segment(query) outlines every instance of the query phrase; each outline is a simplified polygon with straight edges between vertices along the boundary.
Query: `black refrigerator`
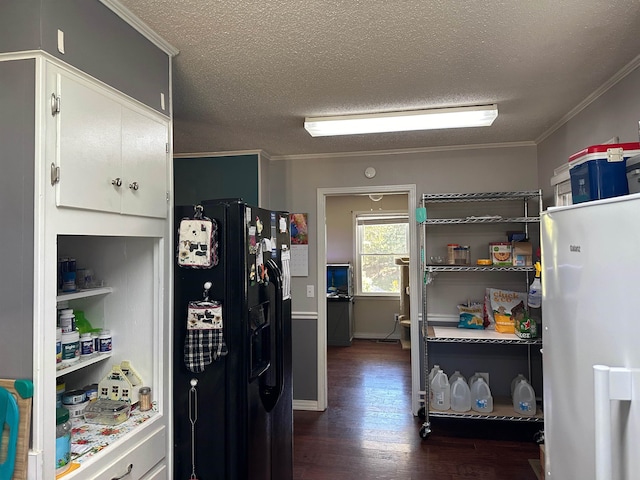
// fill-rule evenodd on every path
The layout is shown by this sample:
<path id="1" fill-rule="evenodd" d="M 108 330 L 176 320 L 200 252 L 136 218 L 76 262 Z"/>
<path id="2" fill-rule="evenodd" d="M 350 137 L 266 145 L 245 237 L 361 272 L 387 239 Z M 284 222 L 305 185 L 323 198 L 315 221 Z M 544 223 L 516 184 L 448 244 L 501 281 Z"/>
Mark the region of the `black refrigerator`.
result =
<path id="1" fill-rule="evenodd" d="M 174 478 L 208 480 L 292 480 L 292 437 L 293 433 L 291 347 L 290 250 L 289 214 L 250 206 L 237 199 L 203 200 L 199 205 L 175 206 L 174 311 L 173 360 Z"/>

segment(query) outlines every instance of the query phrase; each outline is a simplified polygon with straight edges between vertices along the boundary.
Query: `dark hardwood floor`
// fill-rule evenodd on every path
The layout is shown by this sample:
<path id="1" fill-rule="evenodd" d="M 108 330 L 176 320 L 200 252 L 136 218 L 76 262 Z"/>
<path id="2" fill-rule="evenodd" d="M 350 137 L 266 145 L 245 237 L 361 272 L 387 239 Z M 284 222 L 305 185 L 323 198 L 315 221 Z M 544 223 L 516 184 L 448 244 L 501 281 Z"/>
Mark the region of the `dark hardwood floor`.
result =
<path id="1" fill-rule="evenodd" d="M 328 347 L 329 408 L 324 412 L 294 411 L 294 480 L 363 480 L 386 479 L 455 480 L 537 480 L 528 459 L 539 459 L 539 450 L 532 437 L 538 426 L 495 421 L 432 419 L 432 432 L 428 439 L 422 440 L 418 433 L 423 421 L 410 413 L 410 351 L 404 350 L 396 343 L 382 343 L 365 340 L 356 340 L 351 347 Z"/>

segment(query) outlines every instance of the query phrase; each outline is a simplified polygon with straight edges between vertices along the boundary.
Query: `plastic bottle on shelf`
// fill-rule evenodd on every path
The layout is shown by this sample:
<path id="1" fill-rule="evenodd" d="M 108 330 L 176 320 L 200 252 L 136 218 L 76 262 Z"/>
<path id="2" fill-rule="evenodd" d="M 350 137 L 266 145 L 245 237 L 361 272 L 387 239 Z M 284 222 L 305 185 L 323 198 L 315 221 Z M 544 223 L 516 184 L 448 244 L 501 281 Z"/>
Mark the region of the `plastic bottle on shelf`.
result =
<path id="1" fill-rule="evenodd" d="M 61 407 L 56 409 L 56 440 L 55 444 L 56 462 L 56 475 L 66 472 L 71 466 L 70 460 L 71 456 L 71 446 L 72 424 L 69 419 L 69 411 L 66 409 Z"/>
<path id="2" fill-rule="evenodd" d="M 433 394 L 431 401 L 431 408 L 435 410 L 450 410 L 450 394 L 451 396 L 450 386 L 447 375 L 440 369 L 435 375 L 431 383 L 431 390 Z"/>
<path id="3" fill-rule="evenodd" d="M 491 413 L 493 410 L 493 399 L 489 385 L 485 382 L 484 378 L 480 376 L 478 379 L 473 382 L 471 388 L 472 410 L 482 413 Z"/>
<path id="4" fill-rule="evenodd" d="M 461 372 L 456 370 L 449 378 L 449 381 L 452 386 L 456 379 L 461 378 L 466 384 L 466 378 L 460 373 Z"/>
<path id="5" fill-rule="evenodd" d="M 60 311 L 59 324 L 62 330 L 62 333 L 67 333 L 76 331 L 75 315 L 73 309 L 65 309 Z"/>
<path id="6" fill-rule="evenodd" d="M 469 387 L 471 388 L 475 382 L 476 381 L 480 378 L 485 378 L 481 376 L 480 373 L 476 372 L 469 378 L 468 383 Z"/>
<path id="7" fill-rule="evenodd" d="M 526 380 L 528 381 L 526 377 L 523 374 L 519 373 L 511 382 L 511 386 L 510 393 L 511 391 L 511 396 L 513 399 L 514 391 L 516 386 L 519 382 L 521 380 Z"/>
<path id="8" fill-rule="evenodd" d="M 535 416 L 537 408 L 534 389 L 532 387 L 527 381 L 526 379 L 522 379 L 516 384 L 513 395 L 513 402 L 514 410 L 518 413 L 527 416 Z"/>
<path id="9" fill-rule="evenodd" d="M 541 272 L 541 265 L 539 261 L 534 264 L 536 271 L 534 279 L 530 285 L 527 300 L 528 307 L 533 308 L 541 308 L 542 299 L 541 284 L 540 278 Z"/>
<path id="10" fill-rule="evenodd" d="M 451 384 L 451 396 L 450 394 L 451 409 L 457 412 L 466 412 L 471 410 L 471 393 L 468 385 L 462 376 L 458 376 Z"/>
<path id="11" fill-rule="evenodd" d="M 437 372 L 441 370 L 441 369 L 438 364 L 434 365 L 430 371 L 429 376 L 429 382 L 430 384 Z"/>
<path id="12" fill-rule="evenodd" d="M 428 377 L 429 389 L 429 404 L 431 404 L 433 400 L 433 391 L 431 387 L 431 386 L 433 379 L 438 372 L 442 370 L 440 368 L 437 364 L 432 367 Z"/>

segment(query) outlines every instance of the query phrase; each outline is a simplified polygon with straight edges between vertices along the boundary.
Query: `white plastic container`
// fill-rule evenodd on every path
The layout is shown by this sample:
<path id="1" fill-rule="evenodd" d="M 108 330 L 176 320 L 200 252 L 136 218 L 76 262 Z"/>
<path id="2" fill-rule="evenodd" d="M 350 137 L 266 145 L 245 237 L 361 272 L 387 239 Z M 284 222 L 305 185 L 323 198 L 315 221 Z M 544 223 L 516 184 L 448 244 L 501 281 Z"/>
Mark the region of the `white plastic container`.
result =
<path id="1" fill-rule="evenodd" d="M 431 408 L 434 410 L 450 410 L 450 394 L 451 396 L 450 386 L 447 375 L 440 369 L 435 375 L 431 383 L 431 390 L 433 394 L 431 402 Z"/>
<path id="2" fill-rule="evenodd" d="M 61 329 L 62 329 L 62 333 L 66 333 L 71 332 L 75 330 L 75 316 L 72 309 L 65 309 L 60 312 L 60 316 L 59 320 Z"/>
<path id="3" fill-rule="evenodd" d="M 430 406 L 433 400 L 433 391 L 431 388 L 431 384 L 435 375 L 441 370 L 439 366 L 440 365 L 434 365 L 430 371 L 428 378 L 429 386 L 429 402 Z"/>
<path id="4" fill-rule="evenodd" d="M 471 410 L 471 395 L 470 388 L 462 376 L 460 376 L 451 383 L 451 393 L 450 398 L 452 410 L 458 412 L 466 412 Z"/>
<path id="5" fill-rule="evenodd" d="M 93 339 L 91 333 L 83 333 L 80 337 L 80 355 L 83 357 L 87 357 L 91 356 L 94 352 L 94 346 Z"/>
<path id="6" fill-rule="evenodd" d="M 99 353 L 111 353 L 112 349 L 112 336 L 110 330 L 104 328 L 100 333 L 98 338 L 99 344 Z"/>
<path id="7" fill-rule="evenodd" d="M 61 363 L 66 365 L 74 363 L 78 361 L 80 355 L 79 344 L 79 333 L 76 331 L 72 332 L 63 332 L 61 342 L 62 352 L 62 356 Z"/>
<path id="8" fill-rule="evenodd" d="M 476 380 L 474 381 L 471 387 L 471 394 L 472 404 L 471 406 L 474 411 L 482 413 L 491 413 L 493 410 L 493 400 L 489 386 L 481 376 Z"/>
<path id="9" fill-rule="evenodd" d="M 514 410 L 521 415 L 530 416 L 535 416 L 537 408 L 534 389 L 532 387 L 525 379 L 519 381 L 515 387 L 513 395 L 513 402 Z"/>
<path id="10" fill-rule="evenodd" d="M 433 379 L 437 372 L 441 370 L 442 369 L 438 366 L 440 365 L 434 365 L 431 370 L 429 374 L 429 383 L 431 383 Z"/>
<path id="11" fill-rule="evenodd" d="M 458 371 L 457 370 L 449 377 L 449 381 L 452 386 L 456 379 L 460 378 L 466 383 L 467 381 L 465 377 Z"/>
<path id="12" fill-rule="evenodd" d="M 476 372 L 469 378 L 468 383 L 469 387 L 471 388 L 475 382 L 476 381 L 480 378 L 482 378 L 484 379 L 480 373 Z"/>
<path id="13" fill-rule="evenodd" d="M 519 380 L 526 380 L 527 382 L 527 379 L 523 374 L 519 373 L 511 382 L 511 387 L 510 391 L 512 400 L 513 398 L 516 385 L 521 381 Z"/>

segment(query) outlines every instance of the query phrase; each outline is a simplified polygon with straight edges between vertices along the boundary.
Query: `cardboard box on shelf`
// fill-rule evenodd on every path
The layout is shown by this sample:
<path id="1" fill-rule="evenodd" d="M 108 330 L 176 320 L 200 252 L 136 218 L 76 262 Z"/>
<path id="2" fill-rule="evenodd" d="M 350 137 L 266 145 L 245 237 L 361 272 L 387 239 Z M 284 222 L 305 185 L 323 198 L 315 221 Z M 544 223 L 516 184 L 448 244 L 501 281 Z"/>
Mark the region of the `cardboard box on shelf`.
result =
<path id="1" fill-rule="evenodd" d="M 513 242 L 512 247 L 512 266 L 532 266 L 532 244 L 529 242 Z"/>

